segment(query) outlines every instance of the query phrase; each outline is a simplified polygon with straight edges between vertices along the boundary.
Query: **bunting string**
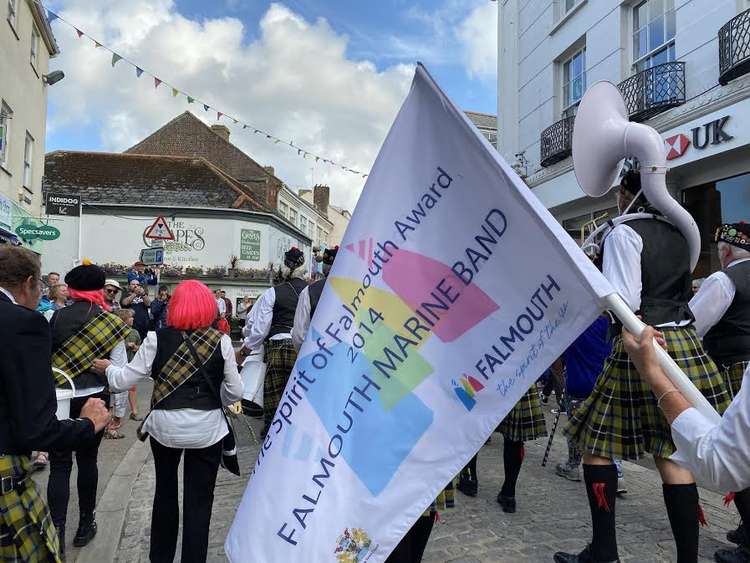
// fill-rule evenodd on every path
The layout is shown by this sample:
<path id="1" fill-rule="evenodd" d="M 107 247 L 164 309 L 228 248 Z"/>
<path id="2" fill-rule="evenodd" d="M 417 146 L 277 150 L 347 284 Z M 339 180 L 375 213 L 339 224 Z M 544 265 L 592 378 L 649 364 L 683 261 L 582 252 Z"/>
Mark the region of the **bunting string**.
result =
<path id="1" fill-rule="evenodd" d="M 367 178 L 368 174 L 346 166 L 340 163 L 309 151 L 297 145 L 292 141 L 286 141 L 260 128 L 254 126 L 239 118 L 219 110 L 214 106 L 183 90 L 163 80 L 126 57 L 116 52 L 103 43 L 94 38 L 58 14 L 49 9 L 39 0 L 33 1 L 46 11 L 49 22 L 59 21 L 75 31 L 78 39 L 86 38 L 91 41 L 96 49 L 104 50 L 111 54 L 111 66 L 114 67 L 121 62 L 134 68 L 136 78 L 141 78 L 144 73 L 153 79 L 155 91 L 162 85 L 171 89 L 172 97 L 183 96 L 189 104 L 197 103 L 203 106 L 204 112 L 216 111 L 216 121 L 231 120 L 233 125 L 240 126 L 240 130 L 252 130 L 253 134 L 277 144 L 284 144 L 295 150 L 298 156 L 304 159 L 311 158 L 317 163 L 321 162 L 332 167 L 338 168 L 346 172 Z"/>

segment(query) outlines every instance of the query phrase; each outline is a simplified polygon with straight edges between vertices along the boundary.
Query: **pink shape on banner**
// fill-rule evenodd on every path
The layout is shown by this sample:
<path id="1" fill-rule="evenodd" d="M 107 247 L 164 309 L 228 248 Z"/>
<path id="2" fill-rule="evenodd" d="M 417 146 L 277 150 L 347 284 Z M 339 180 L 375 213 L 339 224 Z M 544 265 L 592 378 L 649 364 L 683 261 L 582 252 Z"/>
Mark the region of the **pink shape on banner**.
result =
<path id="1" fill-rule="evenodd" d="M 452 271 L 447 265 L 426 256 L 403 250 L 397 250 L 383 267 L 383 279 L 394 292 L 414 311 L 421 308 L 422 303 L 438 301 L 431 295 L 432 291 L 444 302 L 448 303 L 447 299 L 435 288 L 444 279 L 443 288 L 452 288 L 449 294 L 460 293 L 459 297 L 451 304 L 448 312 L 436 311 L 442 316 L 431 329 L 442 342 L 454 341 L 498 309 L 500 308 L 489 296 L 473 283 L 467 286 Z"/>
<path id="2" fill-rule="evenodd" d="M 368 262 L 368 266 L 372 264 L 374 245 L 373 237 L 366 240 L 364 239 L 358 241 L 356 250 L 353 243 L 348 244 L 345 248 L 351 252 L 358 254 L 359 258 Z"/>

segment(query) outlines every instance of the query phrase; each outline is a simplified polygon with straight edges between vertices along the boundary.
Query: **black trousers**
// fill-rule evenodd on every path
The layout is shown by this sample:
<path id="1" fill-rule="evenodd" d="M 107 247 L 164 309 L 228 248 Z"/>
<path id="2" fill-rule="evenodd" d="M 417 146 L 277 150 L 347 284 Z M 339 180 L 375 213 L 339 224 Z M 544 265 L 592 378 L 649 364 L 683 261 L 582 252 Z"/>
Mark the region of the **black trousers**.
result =
<path id="1" fill-rule="evenodd" d="M 174 561 L 179 527 L 178 468 L 184 451 L 183 519 L 181 563 L 205 562 L 207 557 L 208 540 L 215 485 L 222 452 L 221 441 L 209 447 L 200 449 L 177 449 L 162 445 L 152 437 L 150 442 L 155 464 L 156 479 L 151 528 L 150 561 L 156 563 L 170 563 Z"/>
<path id="2" fill-rule="evenodd" d="M 433 514 L 429 516 L 421 516 L 403 538 L 392 553 L 390 554 L 385 563 L 420 563 L 432 530 L 435 518 Z"/>
<path id="3" fill-rule="evenodd" d="M 103 431 L 95 435 L 95 440 L 85 447 L 74 450 L 58 450 L 49 452 L 50 472 L 47 490 L 47 498 L 52 520 L 56 527 L 65 527 L 70 493 L 70 476 L 72 471 L 73 457 L 74 452 L 77 466 L 77 486 L 79 501 L 79 513 L 82 518 L 92 515 L 95 509 L 98 480 L 98 471 L 97 460 L 99 448 L 103 435 Z M 71 399 L 70 418 L 79 418 L 84 403 L 90 398 L 98 398 L 109 404 L 109 392 L 103 392 L 92 396 Z"/>

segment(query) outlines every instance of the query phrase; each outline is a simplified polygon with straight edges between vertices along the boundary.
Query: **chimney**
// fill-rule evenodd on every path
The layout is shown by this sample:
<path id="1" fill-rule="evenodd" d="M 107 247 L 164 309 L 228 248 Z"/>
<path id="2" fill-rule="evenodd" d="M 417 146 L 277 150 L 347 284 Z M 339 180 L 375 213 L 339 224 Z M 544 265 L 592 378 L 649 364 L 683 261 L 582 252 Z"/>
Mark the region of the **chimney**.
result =
<path id="1" fill-rule="evenodd" d="M 315 185 L 313 191 L 313 202 L 315 206 L 323 215 L 327 217 L 328 210 L 330 198 L 330 187 L 323 185 Z"/>
<path id="2" fill-rule="evenodd" d="M 224 125 L 220 124 L 211 125 L 211 130 L 215 133 L 221 137 L 226 141 L 229 141 L 230 131 L 228 127 Z"/>
<path id="3" fill-rule="evenodd" d="M 263 166 L 263 169 L 269 174 L 273 176 L 275 176 L 275 170 L 273 166 Z"/>

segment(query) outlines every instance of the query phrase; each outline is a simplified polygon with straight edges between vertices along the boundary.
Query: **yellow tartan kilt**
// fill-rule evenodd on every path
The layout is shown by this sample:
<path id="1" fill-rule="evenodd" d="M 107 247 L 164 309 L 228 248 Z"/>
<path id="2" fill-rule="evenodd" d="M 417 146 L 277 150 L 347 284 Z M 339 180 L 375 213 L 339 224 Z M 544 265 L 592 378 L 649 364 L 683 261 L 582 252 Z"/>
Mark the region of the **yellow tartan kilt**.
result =
<path id="1" fill-rule="evenodd" d="M 0 496 L 0 562 L 47 563 L 61 563 L 58 534 L 52 523 L 49 510 L 31 478 L 31 463 L 28 456 L 8 455 L 0 455 L 0 477 L 10 477 L 26 480 L 13 491 Z"/>
<path id="2" fill-rule="evenodd" d="M 547 436 L 546 421 L 535 382 L 500 423 L 499 430 L 507 439 L 518 442 L 535 440 Z"/>
<path id="3" fill-rule="evenodd" d="M 739 393 L 745 371 L 750 363 L 750 361 L 741 361 L 727 366 L 721 365 L 720 370 L 725 382 L 726 387 L 732 400 Z"/>

